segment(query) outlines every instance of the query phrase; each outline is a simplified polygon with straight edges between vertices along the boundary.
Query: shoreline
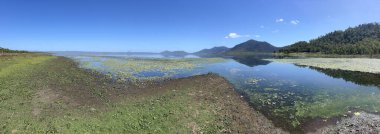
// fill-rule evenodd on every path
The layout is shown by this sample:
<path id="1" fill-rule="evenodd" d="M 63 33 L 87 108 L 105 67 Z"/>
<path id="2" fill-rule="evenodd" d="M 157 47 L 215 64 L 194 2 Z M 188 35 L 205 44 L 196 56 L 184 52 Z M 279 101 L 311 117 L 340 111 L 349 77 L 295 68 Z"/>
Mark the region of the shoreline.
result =
<path id="1" fill-rule="evenodd" d="M 1 132 L 17 132 L 21 133 L 34 132 L 58 132 L 62 133 L 69 132 L 107 132 L 120 133 L 127 132 L 131 133 L 142 132 L 160 132 L 164 133 L 173 132 L 186 133 L 203 132 L 254 133 L 287 133 L 279 128 L 274 127 L 271 121 L 255 110 L 236 92 L 231 84 L 224 78 L 214 74 L 208 74 L 164 81 L 161 83 L 148 85 L 144 88 L 115 82 L 98 73 L 79 68 L 77 63 L 68 58 L 44 55 L 27 54 L 20 56 L 12 56 L 5 66 L 20 65 L 16 68 L 7 68 L 1 72 L 10 71 L 0 78 L 6 86 L 1 89 L 12 91 L 16 89 L 21 92 L 10 92 L 6 95 L 12 97 L 4 98 L 0 106 L 5 107 L 14 107 L 10 109 L 2 109 L 1 113 L 7 113 L 0 116 L 1 120 L 12 119 L 7 121 Z M 16 115 L 10 116 L 13 110 L 18 111 Z M 21 83 L 14 88 L 14 82 Z M 21 122 L 34 122 L 30 125 Z M 16 96 L 33 96 L 20 98 Z M 40 61 L 38 57 L 45 57 Z M 36 64 L 27 64 L 34 61 Z M 26 94 L 18 94 L 27 91 Z"/>

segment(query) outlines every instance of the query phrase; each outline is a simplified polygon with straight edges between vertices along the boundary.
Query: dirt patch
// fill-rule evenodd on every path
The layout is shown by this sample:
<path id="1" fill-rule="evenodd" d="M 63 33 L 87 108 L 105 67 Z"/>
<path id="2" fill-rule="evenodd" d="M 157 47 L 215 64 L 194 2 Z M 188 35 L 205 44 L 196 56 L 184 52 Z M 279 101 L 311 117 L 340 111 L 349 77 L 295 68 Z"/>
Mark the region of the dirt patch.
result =
<path id="1" fill-rule="evenodd" d="M 59 96 L 59 94 L 55 91 L 54 91 L 51 89 L 45 89 L 43 90 L 39 90 L 36 94 L 36 98 L 38 102 L 43 103 L 50 103 L 57 99 Z"/>
<path id="2" fill-rule="evenodd" d="M 32 113 L 34 116 L 38 116 L 42 111 L 43 110 L 43 106 L 47 104 L 52 104 L 59 96 L 60 95 L 50 89 L 45 89 L 41 90 L 38 90 L 32 101 L 33 108 L 32 109 Z"/>
<path id="3" fill-rule="evenodd" d="M 193 131 L 190 131 L 194 134 L 198 134 L 197 133 L 199 130 L 198 125 L 194 122 L 192 122 L 188 124 L 188 127 Z"/>

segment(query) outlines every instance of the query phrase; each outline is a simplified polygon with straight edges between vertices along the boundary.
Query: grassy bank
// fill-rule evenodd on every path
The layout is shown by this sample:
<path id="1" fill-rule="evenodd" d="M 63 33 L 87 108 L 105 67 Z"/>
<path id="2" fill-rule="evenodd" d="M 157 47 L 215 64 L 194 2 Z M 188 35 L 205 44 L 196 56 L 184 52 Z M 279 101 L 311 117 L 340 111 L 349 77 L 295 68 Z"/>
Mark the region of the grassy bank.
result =
<path id="1" fill-rule="evenodd" d="M 287 63 L 291 63 L 299 65 L 309 66 L 321 68 L 331 69 L 335 69 L 351 71 L 355 71 L 371 73 L 380 73 L 380 67 L 379 69 L 380 63 L 380 59 L 357 58 L 356 58 L 308 58 L 304 59 L 266 59 L 270 61 L 271 61 Z"/>
<path id="2" fill-rule="evenodd" d="M 157 84 L 146 85 L 143 89 L 136 86 L 115 82 L 100 74 L 78 68 L 76 63 L 65 58 L 35 54 L 24 54 L 22 55 L 0 56 L 0 113 L 0 132 L 5 133 L 120 133 L 192 133 L 196 132 L 211 133 L 229 132 L 234 133 L 259 133 L 282 132 L 277 129 L 264 117 L 250 108 L 246 102 L 235 92 L 230 84 L 223 78 L 213 74 L 204 75 L 168 81 Z"/>

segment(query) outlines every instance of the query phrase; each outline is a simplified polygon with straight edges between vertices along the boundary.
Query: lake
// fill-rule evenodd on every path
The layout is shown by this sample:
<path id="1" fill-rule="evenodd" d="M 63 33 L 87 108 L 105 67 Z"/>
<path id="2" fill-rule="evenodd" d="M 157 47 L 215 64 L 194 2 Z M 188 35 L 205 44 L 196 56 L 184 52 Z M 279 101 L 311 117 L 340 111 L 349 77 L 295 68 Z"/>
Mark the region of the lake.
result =
<path id="1" fill-rule="evenodd" d="M 196 56 L 178 57 L 165 57 L 158 54 L 145 54 L 101 53 L 56 53 L 56 55 L 65 56 L 73 59 L 79 62 L 81 67 L 83 68 L 96 70 L 110 76 L 115 80 L 129 82 L 135 84 L 143 83 L 145 81 L 158 81 L 166 79 L 187 77 L 212 72 L 224 77 L 235 86 L 236 90 L 249 101 L 253 108 L 261 112 L 271 120 L 278 126 L 290 130 L 300 130 L 313 128 L 317 124 L 326 124 L 333 123 L 341 117 L 351 116 L 356 112 L 367 111 L 365 112 L 378 113 L 380 110 L 380 75 L 376 74 L 337 70 L 326 69 L 296 65 L 287 63 L 274 62 L 263 60 L 263 58 L 273 58 L 266 56 L 250 56 L 219 58 L 201 58 Z"/>

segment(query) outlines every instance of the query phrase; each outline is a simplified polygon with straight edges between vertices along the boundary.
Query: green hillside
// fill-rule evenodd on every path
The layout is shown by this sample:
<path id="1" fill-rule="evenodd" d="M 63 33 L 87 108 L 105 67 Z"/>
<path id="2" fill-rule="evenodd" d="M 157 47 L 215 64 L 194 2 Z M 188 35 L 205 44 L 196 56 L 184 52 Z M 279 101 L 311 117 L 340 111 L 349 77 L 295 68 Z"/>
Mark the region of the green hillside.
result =
<path id="1" fill-rule="evenodd" d="M 316 53 L 330 54 L 351 55 L 365 55 L 380 54 L 380 23 L 367 23 L 369 24 L 364 24 L 351 28 L 349 28 L 343 31 L 335 31 L 327 34 L 316 39 L 310 40 L 309 42 L 303 41 L 297 42 L 291 45 L 285 47 L 279 50 L 279 52 L 286 53 L 295 53 L 299 52 Z"/>

